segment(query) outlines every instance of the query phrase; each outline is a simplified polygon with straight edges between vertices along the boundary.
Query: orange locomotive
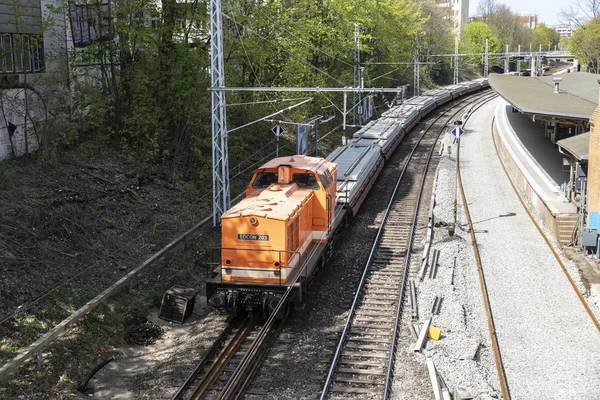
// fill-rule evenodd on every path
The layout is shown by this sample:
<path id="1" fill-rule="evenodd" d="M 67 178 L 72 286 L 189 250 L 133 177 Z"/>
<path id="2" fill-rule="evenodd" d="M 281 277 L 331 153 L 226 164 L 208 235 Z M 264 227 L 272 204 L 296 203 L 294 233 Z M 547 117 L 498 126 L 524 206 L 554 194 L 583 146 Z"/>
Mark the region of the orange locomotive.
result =
<path id="1" fill-rule="evenodd" d="M 222 247 L 220 251 L 221 262 L 207 281 L 207 296 L 211 305 L 234 312 L 261 308 L 266 315 L 279 302 L 280 294 L 293 284 L 290 301 L 297 302 L 302 301 L 302 292 L 305 285 L 323 262 L 326 254 L 331 245 L 330 237 L 333 233 L 335 225 L 337 165 L 320 158 L 296 155 L 274 159 L 257 169 L 246 191 L 246 198 L 222 215 Z"/>

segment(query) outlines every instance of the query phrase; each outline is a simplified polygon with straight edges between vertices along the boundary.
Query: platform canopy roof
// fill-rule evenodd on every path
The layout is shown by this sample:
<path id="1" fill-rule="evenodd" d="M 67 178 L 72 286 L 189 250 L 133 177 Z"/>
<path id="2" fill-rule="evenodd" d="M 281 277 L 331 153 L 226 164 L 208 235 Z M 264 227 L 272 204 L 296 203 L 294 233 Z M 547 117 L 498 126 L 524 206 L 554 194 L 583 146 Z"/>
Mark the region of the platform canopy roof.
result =
<path id="1" fill-rule="evenodd" d="M 578 72 L 569 74 L 562 74 L 558 93 L 554 93 L 554 83 L 552 79 L 559 76 L 531 77 L 496 74 L 489 74 L 489 82 L 492 88 L 515 108 L 525 114 L 534 114 L 543 117 L 553 117 L 560 118 L 588 120 L 590 116 L 598 104 L 598 92 L 600 75 Z"/>
<path id="2" fill-rule="evenodd" d="M 590 132 L 586 132 L 575 136 L 560 140 L 556 142 L 562 152 L 569 154 L 573 158 L 578 161 L 587 161 L 589 152 L 589 138 Z"/>

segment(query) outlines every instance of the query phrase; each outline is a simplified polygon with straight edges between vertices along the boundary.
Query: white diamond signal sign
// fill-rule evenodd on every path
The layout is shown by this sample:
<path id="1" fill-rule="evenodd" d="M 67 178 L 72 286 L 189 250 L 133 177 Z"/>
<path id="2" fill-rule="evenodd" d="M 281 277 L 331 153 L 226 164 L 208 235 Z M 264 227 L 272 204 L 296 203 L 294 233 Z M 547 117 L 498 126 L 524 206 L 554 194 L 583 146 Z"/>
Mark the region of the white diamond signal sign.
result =
<path id="1" fill-rule="evenodd" d="M 463 129 L 459 127 L 456 127 L 450 132 L 457 138 L 461 137 L 464 133 L 464 131 Z"/>
<path id="2" fill-rule="evenodd" d="M 284 133 L 284 129 L 279 125 L 275 125 L 271 130 L 272 131 L 274 135 L 278 137 Z"/>

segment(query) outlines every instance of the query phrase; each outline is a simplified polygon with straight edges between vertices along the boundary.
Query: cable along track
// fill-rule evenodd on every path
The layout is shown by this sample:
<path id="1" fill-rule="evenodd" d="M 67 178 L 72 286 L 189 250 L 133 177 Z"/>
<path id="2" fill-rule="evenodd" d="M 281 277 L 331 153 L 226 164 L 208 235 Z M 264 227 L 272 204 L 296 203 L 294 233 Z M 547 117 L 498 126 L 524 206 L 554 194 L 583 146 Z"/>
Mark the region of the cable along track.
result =
<path id="1" fill-rule="evenodd" d="M 471 101 L 458 103 L 438 115 L 430 125 L 425 128 L 410 153 L 398 178 L 369 255 L 325 381 L 320 398 L 351 396 L 359 395 L 363 398 L 386 399 L 389 395 L 397 342 L 407 280 L 418 275 L 418 267 L 411 260 L 422 195 L 425 189 L 431 192 L 435 170 L 429 168 L 438 137 L 446 130 L 447 124 L 466 108 L 475 103 L 484 102 L 496 96 L 485 93 L 470 99 Z"/>

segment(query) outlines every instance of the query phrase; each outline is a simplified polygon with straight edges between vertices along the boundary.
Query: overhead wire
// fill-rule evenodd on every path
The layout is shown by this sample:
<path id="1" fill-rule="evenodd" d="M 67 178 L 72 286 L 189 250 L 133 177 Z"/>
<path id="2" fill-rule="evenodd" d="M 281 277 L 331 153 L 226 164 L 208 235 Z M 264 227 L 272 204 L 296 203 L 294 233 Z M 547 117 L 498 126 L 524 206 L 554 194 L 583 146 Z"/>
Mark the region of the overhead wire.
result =
<path id="1" fill-rule="evenodd" d="M 245 47 L 244 42 L 242 38 L 242 34 L 238 34 L 240 35 L 238 37 L 246 58 L 251 71 L 259 86 L 259 87 L 263 87 L 260 79 L 257 74 L 252 62 Z M 236 20 L 234 15 L 231 18 L 236 26 L 241 25 L 239 26 L 246 27 L 242 24 L 239 24 Z M 269 98 L 268 94 L 265 93 L 265 97 Z M 276 110 L 277 109 L 273 106 L 274 110 Z M 222 14 L 225 15 L 226 17 L 226 14 Z"/>
<path id="2" fill-rule="evenodd" d="M 247 26 L 237 21 L 234 13 L 230 16 L 222 11 L 222 15 L 232 20 L 236 26 L 242 27 L 249 32 L 253 33 L 258 37 L 280 48 L 291 56 L 299 59 L 311 67 L 343 85 L 343 83 L 326 72 L 318 68 L 308 61 L 297 56 L 282 46 L 274 43 Z M 238 37 L 251 71 L 259 86 L 263 86 L 249 56 L 241 34 Z M 319 51 L 327 56 L 352 67 L 352 65 L 325 52 L 308 42 L 316 51 Z M 289 122 L 289 120 L 282 112 L 286 110 L 278 111 L 268 117 L 281 113 L 284 121 Z M 255 9 L 268 21 L 272 20 L 264 14 L 260 8 Z M 251 124 L 247 124 L 230 130 L 230 132 L 247 126 Z M 286 108 L 287 110 L 307 102 L 302 100 L 302 102 L 294 106 Z M 325 96 L 330 103 L 339 110 L 339 109 L 325 94 Z M 278 100 L 269 100 L 264 103 L 274 103 Z M 258 122 L 261 120 L 266 120 L 266 118 L 262 118 L 259 120 L 252 123 Z M 237 32 L 240 32 L 239 27 Z M 289 31 L 285 30 L 286 31 L 289 35 Z M 264 95 L 269 98 L 267 94 Z M 261 104 L 257 102 L 256 104 Z M 273 107 L 275 109 L 274 104 Z"/>
<path id="3" fill-rule="evenodd" d="M 252 105 L 269 103 L 273 103 L 291 101 L 304 100 L 309 98 L 311 97 L 301 97 L 303 98 L 277 99 L 261 101 L 257 101 L 240 103 L 229 103 L 225 105 L 228 107 L 233 106 L 248 105 Z"/>
<path id="4" fill-rule="evenodd" d="M 303 39 L 296 36 L 296 40 L 302 43 L 308 44 L 312 49 L 317 51 L 327 56 L 328 57 L 348 66 L 353 68 L 354 66 L 353 64 L 349 63 L 344 60 L 330 54 L 324 51 L 309 41 Z M 269 22 L 275 24 L 275 22 L 259 8 L 257 8 L 258 13 L 260 13 L 263 18 Z M 335 104 L 325 93 L 322 93 L 325 98 L 329 101 L 332 106 L 339 111 L 341 115 L 344 112 L 337 106 Z M 283 32 L 289 34 L 287 35 L 292 35 L 291 32 L 284 27 L 278 25 L 283 31 Z"/>

